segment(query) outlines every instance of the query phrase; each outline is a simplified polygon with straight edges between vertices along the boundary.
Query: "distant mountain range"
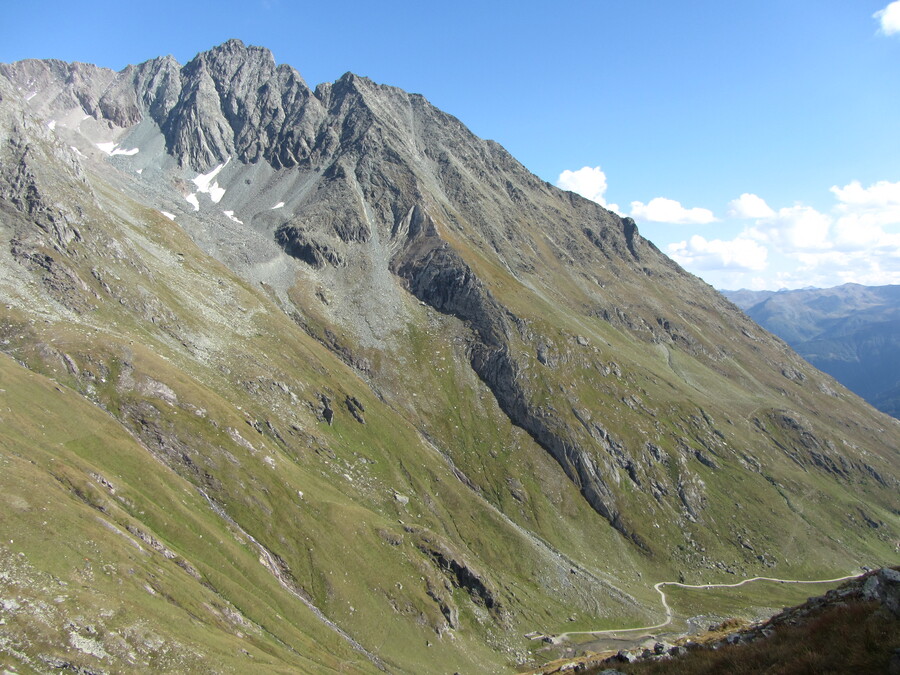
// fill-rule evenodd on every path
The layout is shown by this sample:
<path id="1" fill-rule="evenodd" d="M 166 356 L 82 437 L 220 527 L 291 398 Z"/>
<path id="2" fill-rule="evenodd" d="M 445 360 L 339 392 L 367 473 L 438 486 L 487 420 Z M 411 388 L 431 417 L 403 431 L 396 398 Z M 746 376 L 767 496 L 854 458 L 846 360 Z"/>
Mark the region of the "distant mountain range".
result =
<path id="1" fill-rule="evenodd" d="M 856 284 L 846 284 L 835 288 L 773 291 L 721 291 L 731 300 L 762 326 L 783 339 L 802 356 L 819 369 L 829 374 L 879 409 L 895 417 L 900 417 L 900 285 L 869 287 Z"/>

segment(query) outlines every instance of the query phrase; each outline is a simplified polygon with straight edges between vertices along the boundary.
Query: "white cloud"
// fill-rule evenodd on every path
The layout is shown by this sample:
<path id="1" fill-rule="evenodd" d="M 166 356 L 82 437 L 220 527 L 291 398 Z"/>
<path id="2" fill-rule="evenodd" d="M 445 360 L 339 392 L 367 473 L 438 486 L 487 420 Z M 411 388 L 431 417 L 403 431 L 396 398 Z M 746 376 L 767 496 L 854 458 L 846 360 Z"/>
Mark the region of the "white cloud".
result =
<path id="1" fill-rule="evenodd" d="M 742 219 L 756 219 L 770 217 L 775 215 L 773 210 L 769 206 L 761 197 L 751 193 L 743 193 L 740 197 L 729 202 L 727 213 L 728 217 Z"/>
<path id="2" fill-rule="evenodd" d="M 879 21 L 881 32 L 886 35 L 892 35 L 900 32 L 900 0 L 888 4 L 884 9 L 875 13 L 872 17 Z"/>
<path id="3" fill-rule="evenodd" d="M 847 283 L 857 283 L 867 285 L 884 285 L 900 283 L 900 258 L 896 249 L 891 253 L 873 254 L 872 250 L 859 250 L 850 252 L 834 251 L 798 254 L 796 258 L 800 266 L 783 275 L 786 280 L 791 280 L 790 285 L 794 287 L 809 286 L 827 287 Z"/>
<path id="4" fill-rule="evenodd" d="M 565 170 L 559 175 L 556 184 L 560 188 L 572 191 L 603 206 L 608 206 L 604 197 L 607 188 L 607 178 L 601 167 L 590 167 L 586 166 L 576 171 Z"/>
<path id="5" fill-rule="evenodd" d="M 688 209 L 682 206 L 680 202 L 662 197 L 656 197 L 646 204 L 639 201 L 631 201 L 631 216 L 639 221 L 678 224 L 708 224 L 717 220 L 711 210 L 700 208 L 694 208 Z"/>
<path id="6" fill-rule="evenodd" d="M 862 250 L 876 246 L 885 236 L 883 229 L 866 218 L 857 214 L 849 214 L 838 219 L 834 227 L 834 241 L 836 249 L 844 251 Z"/>
<path id="7" fill-rule="evenodd" d="M 699 235 L 693 235 L 689 240 L 673 243 L 667 247 L 669 255 L 683 266 L 701 270 L 726 270 L 730 269 L 759 271 L 766 268 L 768 251 L 766 247 L 748 238 L 740 237 L 729 241 L 716 239 L 708 240 Z"/>
<path id="8" fill-rule="evenodd" d="M 843 205 L 854 206 L 866 208 L 883 208 L 887 207 L 900 208 L 900 182 L 893 183 L 888 181 L 880 181 L 864 189 L 859 181 L 855 180 L 842 188 L 833 185 L 830 190 Z"/>
<path id="9" fill-rule="evenodd" d="M 843 251 L 866 250 L 876 254 L 880 251 L 896 254 L 900 249 L 900 234 L 887 232 L 884 228 L 900 225 L 900 182 L 880 181 L 864 189 L 857 180 L 843 187 L 832 186 L 831 191 L 839 201 L 834 210 L 838 217 L 834 230 L 836 247 Z"/>
<path id="10" fill-rule="evenodd" d="M 854 227 L 870 231 L 870 236 L 876 227 L 880 231 L 884 226 L 900 225 L 900 182 L 895 183 L 880 181 L 864 189 L 857 180 L 841 188 L 834 186 L 830 189 L 840 203 L 834 208 L 839 217 L 839 225 L 844 232 L 849 232 Z"/>
<path id="11" fill-rule="evenodd" d="M 761 219 L 752 227 L 747 230 L 747 235 L 759 241 L 779 246 L 784 253 L 828 249 L 832 247 L 829 237 L 830 229 L 833 218 L 810 207 L 799 205 L 780 209 L 770 217 Z"/>

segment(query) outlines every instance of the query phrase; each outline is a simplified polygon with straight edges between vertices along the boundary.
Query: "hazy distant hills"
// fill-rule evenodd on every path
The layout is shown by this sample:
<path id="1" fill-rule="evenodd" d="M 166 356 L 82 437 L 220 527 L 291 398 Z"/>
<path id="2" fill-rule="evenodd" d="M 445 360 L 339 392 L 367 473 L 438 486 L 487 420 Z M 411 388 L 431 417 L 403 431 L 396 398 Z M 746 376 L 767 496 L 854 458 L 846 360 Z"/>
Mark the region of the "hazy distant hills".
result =
<path id="1" fill-rule="evenodd" d="M 768 291 L 722 291 L 725 295 L 761 325 L 782 338 L 816 367 L 830 374 L 878 408 L 896 417 L 900 417 L 900 285 L 869 287 L 856 284 L 847 284 L 829 289 L 806 289 L 774 292 Z"/>

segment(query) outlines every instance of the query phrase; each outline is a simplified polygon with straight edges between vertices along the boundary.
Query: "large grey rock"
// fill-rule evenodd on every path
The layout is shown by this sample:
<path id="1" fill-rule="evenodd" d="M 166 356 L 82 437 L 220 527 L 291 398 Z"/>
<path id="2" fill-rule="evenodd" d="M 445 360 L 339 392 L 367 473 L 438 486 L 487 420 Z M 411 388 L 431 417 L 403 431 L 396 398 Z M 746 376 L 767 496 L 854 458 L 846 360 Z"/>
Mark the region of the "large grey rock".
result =
<path id="1" fill-rule="evenodd" d="M 896 616 L 900 617 L 900 572 L 890 568 L 882 568 L 868 578 L 863 585 L 863 597 L 867 600 L 877 600 L 889 611 Z"/>

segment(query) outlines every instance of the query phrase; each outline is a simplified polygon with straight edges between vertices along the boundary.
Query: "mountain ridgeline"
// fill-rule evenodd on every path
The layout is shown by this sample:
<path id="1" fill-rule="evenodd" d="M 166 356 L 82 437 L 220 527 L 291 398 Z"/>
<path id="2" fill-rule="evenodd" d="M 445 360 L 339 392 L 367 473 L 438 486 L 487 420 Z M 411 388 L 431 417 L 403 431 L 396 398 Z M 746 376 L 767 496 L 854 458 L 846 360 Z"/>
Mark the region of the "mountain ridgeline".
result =
<path id="1" fill-rule="evenodd" d="M 85 64 L 32 60 L 0 65 L 0 295 L 2 492 L 9 505 L 0 554 L 9 565 L 4 590 L 20 599 L 9 613 L 0 654 L 35 669 L 304 670 L 315 672 L 505 672 L 532 659 L 527 632 L 653 624 L 660 619 L 651 579 L 715 580 L 743 575 L 825 577 L 895 560 L 900 529 L 900 424 L 863 403 L 641 237 L 633 221 L 536 178 L 495 142 L 483 140 L 422 97 L 351 74 L 311 89 L 291 66 L 276 65 L 270 52 L 232 40 L 181 66 L 169 56 L 116 72 Z"/>

